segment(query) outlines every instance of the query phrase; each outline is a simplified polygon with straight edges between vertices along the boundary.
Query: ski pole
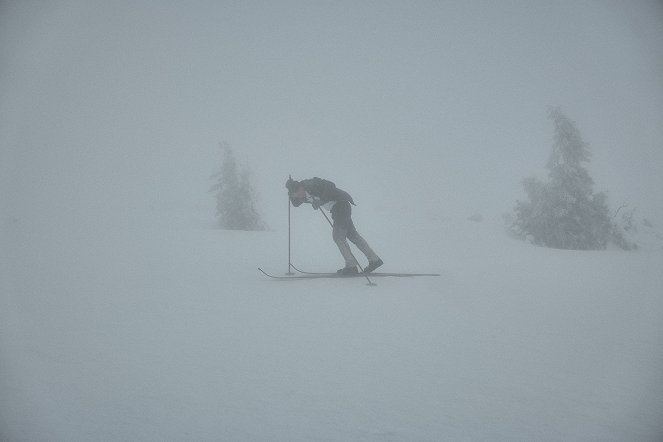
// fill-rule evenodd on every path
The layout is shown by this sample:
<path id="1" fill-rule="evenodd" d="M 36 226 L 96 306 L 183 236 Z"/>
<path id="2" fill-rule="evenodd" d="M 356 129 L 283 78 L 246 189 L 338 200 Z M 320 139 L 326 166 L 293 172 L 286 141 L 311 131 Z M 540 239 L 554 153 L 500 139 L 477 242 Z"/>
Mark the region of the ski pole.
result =
<path id="1" fill-rule="evenodd" d="M 373 286 L 377 285 L 370 280 L 367 273 L 364 272 L 364 270 L 352 252 L 351 250 L 350 253 L 355 261 L 361 272 L 367 280 L 368 281 L 368 285 Z M 331 221 L 327 215 L 322 208 L 321 206 L 319 209 L 333 230 L 333 225 Z"/>
<path id="2" fill-rule="evenodd" d="M 290 196 L 288 193 L 288 270 L 285 275 L 294 275 L 294 273 L 290 270 L 292 269 L 291 258 L 291 205 Z M 289 175 L 289 180 L 292 180 L 291 175 Z"/>

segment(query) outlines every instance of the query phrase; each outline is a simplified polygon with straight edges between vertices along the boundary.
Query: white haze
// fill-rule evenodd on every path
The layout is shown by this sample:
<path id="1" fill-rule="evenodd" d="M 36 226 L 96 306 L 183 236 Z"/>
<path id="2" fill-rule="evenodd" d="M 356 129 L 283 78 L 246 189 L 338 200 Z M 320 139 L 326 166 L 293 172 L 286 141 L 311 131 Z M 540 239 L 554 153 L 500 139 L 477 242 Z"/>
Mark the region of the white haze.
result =
<path id="1" fill-rule="evenodd" d="M 406 204 L 416 217 L 431 212 L 479 212 L 496 217 L 511 210 L 515 200 L 523 196 L 520 181 L 529 175 L 542 175 L 552 140 L 552 126 L 546 115 L 546 105 L 560 105 L 576 123 L 594 153 L 589 168 L 599 190 L 608 190 L 614 207 L 627 203 L 645 217 L 663 219 L 663 123 L 663 12 L 659 3 L 577 2 L 446 3 L 424 2 L 414 6 L 407 2 L 265 2 L 198 2 L 163 5 L 151 2 L 4 2 L 0 10 L 0 90 L 3 204 L 12 215 L 47 213 L 65 207 L 93 216 L 101 210 L 117 213 L 135 207 L 211 203 L 205 192 L 220 160 L 217 143 L 226 140 L 253 172 L 264 215 L 274 229 L 282 224 L 283 183 L 287 177 L 325 176 L 356 194 L 358 202 L 398 209 Z"/>
<path id="2" fill-rule="evenodd" d="M 450 279 L 417 283 L 415 291 L 463 297 L 464 281 L 500 262 L 547 261 L 526 245 L 501 237 L 500 220 L 523 195 L 521 180 L 528 176 L 543 176 L 554 133 L 545 106 L 558 104 L 576 124 L 593 153 L 588 167 L 597 191 L 607 191 L 613 210 L 625 203 L 661 230 L 663 218 L 663 5 L 653 1 L 471 2 L 343 1 L 337 2 L 153 1 L 55 1 L 6 1 L 0 3 L 0 285 L 5 336 L 18 336 L 37 346 L 40 325 L 54 313 L 68 319 L 57 297 L 71 295 L 64 303 L 74 311 L 79 302 L 103 319 L 105 296 L 118 294 L 109 288 L 129 272 L 122 300 L 153 296 L 145 305 L 158 302 L 155 285 L 172 301 L 181 284 L 214 300 L 215 284 L 269 291 L 274 289 L 253 274 L 255 265 L 274 266 L 288 226 L 284 183 L 290 173 L 294 178 L 325 177 L 351 193 L 358 204 L 355 214 L 362 233 L 391 258 L 389 264 L 452 273 Z M 268 250 L 260 250 L 260 237 L 205 230 L 214 222 L 214 200 L 208 189 L 221 160 L 218 142 L 229 142 L 239 160 L 251 169 L 259 207 L 271 232 L 263 233 Z M 660 277 L 650 270 L 661 256 L 635 255 L 638 264 L 605 251 L 605 255 L 572 255 L 596 276 L 601 274 L 599 263 L 606 259 L 613 268 L 634 269 L 632 281 L 615 272 L 613 299 L 636 283 L 644 300 L 633 309 L 656 305 L 652 293 L 661 292 Z M 299 210 L 297 214 L 308 262 L 335 267 L 338 257 L 317 213 Z M 485 266 L 470 268 L 483 241 L 472 241 L 473 249 L 461 251 L 468 226 L 449 228 L 448 220 L 460 220 L 480 212 L 491 234 Z M 11 352 L 0 347 L 0 357 L 19 356 L 0 368 L 21 379 L 21 361 L 32 360 L 31 348 L 13 347 Z M 518 271 L 491 276 L 491 283 L 512 285 Z M 488 281 L 468 290 L 479 305 L 490 285 Z M 251 245 L 237 260 L 223 244 L 239 247 Z M 209 276 L 229 265 L 232 278 Z M 401 283 L 388 293 L 393 297 L 411 287 Z M 638 356 L 661 344 L 637 346 Z M 202 249 L 200 257 L 185 244 L 187 239 Z M 38 397 L 58 398 L 58 392 L 39 391 Z M 592 285 L 579 277 L 578 294 Z M 334 297 L 336 286 L 327 283 L 322 289 Z M 427 237 L 439 224 L 440 232 L 431 243 Z M 417 239 L 410 247 L 403 240 L 409 234 Z M 473 408 L 469 403 L 449 419 Z M 34 434 L 48 435 L 48 428 L 37 428 Z M 618 317 L 618 309 L 611 307 L 606 315 Z M 176 307 L 159 319 L 178 315 Z M 661 331 L 650 321 L 641 327 Z M 395 231 L 405 236 L 388 243 Z M 564 307 L 556 304 L 558 317 L 563 317 Z M 252 422 L 235 422 L 238 427 L 250 427 Z M 446 235 L 462 235 L 450 244 Z M 0 411 L 12 409 L 0 399 Z M 313 315 L 321 305 L 307 305 Z M 219 269 L 213 265 L 218 246 Z M 522 305 L 516 294 L 510 305 Z M 62 345 L 75 347 L 74 337 Z M 180 265 L 193 273 L 182 276 Z M 592 373 L 593 366 L 574 373 Z M 527 287 L 538 285 L 533 275 Z M 532 275 L 547 274 L 534 267 Z M 611 335 L 596 338 L 607 343 Z"/>

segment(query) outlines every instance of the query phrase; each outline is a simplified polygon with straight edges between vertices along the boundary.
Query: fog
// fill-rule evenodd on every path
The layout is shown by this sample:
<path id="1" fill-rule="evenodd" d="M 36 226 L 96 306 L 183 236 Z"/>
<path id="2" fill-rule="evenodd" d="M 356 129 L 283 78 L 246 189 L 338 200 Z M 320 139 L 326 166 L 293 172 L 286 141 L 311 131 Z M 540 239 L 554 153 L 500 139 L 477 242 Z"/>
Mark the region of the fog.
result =
<path id="1" fill-rule="evenodd" d="M 576 1 L 549 2 L 235 1 L 158 2 L 0 1 L 0 440 L 658 440 L 663 433 L 662 326 L 663 118 L 663 6 L 660 2 Z M 526 176 L 542 177 L 554 138 L 546 106 L 559 106 L 576 124 L 593 154 L 587 167 L 598 191 L 607 191 L 612 210 L 625 204 L 651 223 L 639 230 L 640 250 L 587 252 L 546 249 L 506 236 L 502 219 L 524 195 L 521 183 Z M 296 179 L 323 176 L 353 195 L 358 229 L 385 262 L 384 272 L 433 272 L 439 277 L 382 277 L 375 288 L 356 278 L 272 280 L 255 269 L 282 276 L 289 263 L 285 181 L 290 174 Z M 249 167 L 267 232 L 226 231 L 215 228 L 215 198 L 209 189 L 223 157 L 218 144 L 229 143 L 239 162 Z M 292 263 L 311 272 L 335 270 L 342 262 L 320 212 L 299 208 L 293 217 Z"/>
<path id="2" fill-rule="evenodd" d="M 544 167 L 552 141 L 552 123 L 547 119 L 546 105 L 559 105 L 575 121 L 594 154 L 588 167 L 598 190 L 608 190 L 612 207 L 626 203 L 644 217 L 663 220 L 663 123 L 663 8 L 659 2 L 534 2 L 418 2 L 182 2 L 165 5 L 148 2 L 57 1 L 46 4 L 35 2 L 4 2 L 0 7 L 0 133 L 3 216 L 22 219 L 62 216 L 75 225 L 86 217 L 118 215 L 128 223 L 146 208 L 155 211 L 175 207 L 213 213 L 213 197 L 206 191 L 221 159 L 218 142 L 229 142 L 239 159 L 252 170 L 261 212 L 272 229 L 284 227 L 284 179 L 320 176 L 333 180 L 376 217 L 407 207 L 414 217 L 480 213 L 493 218 L 511 210 L 516 199 L 524 197 L 520 181 L 527 176 L 546 176 Z"/>

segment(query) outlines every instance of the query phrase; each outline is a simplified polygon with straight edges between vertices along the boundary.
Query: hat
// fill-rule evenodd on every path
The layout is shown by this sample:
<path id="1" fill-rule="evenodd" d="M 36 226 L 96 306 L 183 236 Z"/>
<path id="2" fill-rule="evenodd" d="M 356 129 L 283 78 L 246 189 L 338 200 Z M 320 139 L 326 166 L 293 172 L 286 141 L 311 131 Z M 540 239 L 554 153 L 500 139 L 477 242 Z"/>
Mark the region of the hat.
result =
<path id="1" fill-rule="evenodd" d="M 300 186 L 301 183 L 298 181 L 294 180 L 291 178 L 289 178 L 286 183 L 285 187 L 287 188 L 289 192 L 293 192 L 297 190 Z"/>

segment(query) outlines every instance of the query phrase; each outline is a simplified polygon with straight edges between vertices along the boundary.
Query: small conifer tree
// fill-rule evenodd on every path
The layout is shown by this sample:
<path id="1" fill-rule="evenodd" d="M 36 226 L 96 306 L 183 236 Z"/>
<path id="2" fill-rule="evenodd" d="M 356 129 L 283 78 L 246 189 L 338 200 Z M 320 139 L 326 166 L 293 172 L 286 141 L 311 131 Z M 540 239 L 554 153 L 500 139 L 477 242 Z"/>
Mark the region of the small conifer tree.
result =
<path id="1" fill-rule="evenodd" d="M 253 188 L 250 182 L 250 174 L 249 169 L 245 167 L 240 170 L 231 147 L 226 143 L 221 143 L 220 147 L 223 152 L 223 157 L 220 171 L 211 176 L 217 181 L 209 190 L 216 193 L 216 213 L 220 228 L 230 230 L 265 230 L 254 203 L 255 198 Z"/>

